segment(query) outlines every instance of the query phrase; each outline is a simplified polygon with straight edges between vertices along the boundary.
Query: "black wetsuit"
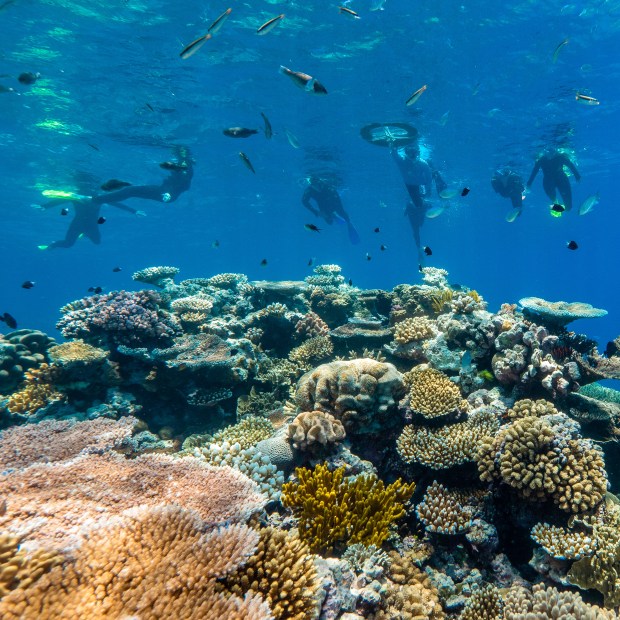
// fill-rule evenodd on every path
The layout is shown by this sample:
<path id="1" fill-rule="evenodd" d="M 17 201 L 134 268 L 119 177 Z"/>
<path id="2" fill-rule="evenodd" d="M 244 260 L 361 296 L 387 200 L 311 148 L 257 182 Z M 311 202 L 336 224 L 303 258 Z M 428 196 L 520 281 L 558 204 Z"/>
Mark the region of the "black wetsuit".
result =
<path id="1" fill-rule="evenodd" d="M 180 170 L 172 170 L 167 178 L 159 185 L 128 186 L 119 190 L 93 197 L 89 200 L 72 201 L 75 209 L 74 217 L 63 240 L 55 241 L 48 246 L 49 249 L 72 247 L 81 235 L 90 239 L 93 243 L 100 244 L 101 238 L 99 219 L 101 206 L 107 204 L 133 214 L 140 213 L 137 209 L 124 204 L 120 201 L 131 198 L 139 198 L 166 203 L 173 202 L 184 192 L 190 188 L 193 175 L 193 167 L 190 163 Z M 52 201 L 41 206 L 47 209 L 59 206 L 59 201 Z"/>
<path id="2" fill-rule="evenodd" d="M 439 173 L 427 162 L 419 157 L 412 158 L 408 156 L 402 157 L 397 149 L 391 149 L 390 153 L 400 172 L 411 200 L 407 205 L 405 213 L 410 222 L 420 261 L 422 260 L 420 231 L 430 204 L 425 199 L 431 195 L 433 181 L 435 182 L 436 190 L 438 194 L 445 190 L 447 185 Z"/>
<path id="3" fill-rule="evenodd" d="M 540 169 L 542 169 L 543 175 L 543 189 L 551 201 L 555 203 L 557 200 L 557 192 L 559 192 L 565 208 L 568 212 L 572 207 L 572 193 L 569 178 L 564 170 L 564 166 L 568 167 L 578 182 L 581 177 L 576 167 L 569 157 L 563 153 L 559 152 L 549 154 L 544 154 L 536 160 L 533 170 L 527 182 L 527 188 L 531 187 Z"/>
<path id="4" fill-rule="evenodd" d="M 521 176 L 514 172 L 509 170 L 502 170 L 495 173 L 491 181 L 491 184 L 496 193 L 505 198 L 510 198 L 513 208 L 522 209 L 522 195 L 525 187 Z"/>

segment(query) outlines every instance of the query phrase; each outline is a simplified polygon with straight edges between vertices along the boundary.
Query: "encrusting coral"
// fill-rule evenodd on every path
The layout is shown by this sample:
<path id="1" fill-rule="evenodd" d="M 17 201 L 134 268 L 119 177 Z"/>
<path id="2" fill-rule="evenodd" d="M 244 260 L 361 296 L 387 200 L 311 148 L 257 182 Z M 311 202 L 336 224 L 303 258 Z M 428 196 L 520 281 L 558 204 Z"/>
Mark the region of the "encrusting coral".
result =
<path id="1" fill-rule="evenodd" d="M 477 458 L 480 476 L 483 481 L 498 480 L 516 490 L 521 497 L 535 501 L 551 500 L 564 511 L 578 513 L 593 509 L 602 501 L 607 489 L 607 477 L 601 450 L 590 441 L 580 437 L 578 424 L 561 414 L 521 418 L 502 428 L 495 437 L 488 437 L 482 440 Z"/>
<path id="2" fill-rule="evenodd" d="M 354 479 L 344 479 L 345 467 L 332 471 L 324 464 L 319 464 L 312 470 L 301 468 L 296 469 L 297 482 L 290 482 L 283 485 L 282 502 L 285 507 L 291 508 L 298 521 L 298 526 L 301 539 L 308 543 L 312 551 L 330 553 L 335 549 L 357 543 L 381 545 L 388 537 L 390 525 L 406 514 L 405 506 L 415 490 L 415 483 L 403 483 L 400 479 L 386 487 L 382 481 L 374 476 L 361 475 Z"/>
<path id="3" fill-rule="evenodd" d="M 308 547 L 296 534 L 282 531 L 271 527 L 260 529 L 260 537 L 256 551 L 249 559 L 244 567 L 230 574 L 224 583 L 226 588 L 240 596 L 250 592 L 262 595 L 268 603 L 276 620 L 314 620 L 318 618 L 320 601 L 319 597 L 320 582 L 313 558 Z"/>
<path id="4" fill-rule="evenodd" d="M 265 620 L 272 617 L 267 603 L 255 592 L 243 598 L 216 592 L 216 579 L 221 579 L 243 564 L 256 548 L 258 536 L 255 531 L 241 524 L 217 528 L 207 533 L 197 514 L 174 505 L 154 508 L 140 508 L 129 511 L 113 525 L 91 530 L 77 551 L 75 560 L 54 568 L 29 588 L 15 590 L 0 602 L 0 615 L 7 620 L 63 617 L 69 620 L 132 617 L 201 619 L 210 617 L 234 620 Z"/>
<path id="5" fill-rule="evenodd" d="M 303 450 L 311 450 L 322 447 L 324 448 L 337 442 L 345 438 L 346 435 L 344 427 L 340 421 L 335 419 L 332 415 L 318 411 L 299 413 L 294 420 L 288 425 L 288 435 L 295 448 Z"/>

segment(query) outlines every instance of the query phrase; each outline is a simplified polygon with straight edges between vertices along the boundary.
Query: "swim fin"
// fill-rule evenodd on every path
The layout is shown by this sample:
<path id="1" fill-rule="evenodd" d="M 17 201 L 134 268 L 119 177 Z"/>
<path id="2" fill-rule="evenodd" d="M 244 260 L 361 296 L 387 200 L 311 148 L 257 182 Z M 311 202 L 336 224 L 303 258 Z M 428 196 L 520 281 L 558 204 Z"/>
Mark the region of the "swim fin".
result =
<path id="1" fill-rule="evenodd" d="M 351 243 L 355 245 L 359 244 L 361 240 L 359 234 L 351 223 L 348 223 L 348 235 Z"/>
<path id="2" fill-rule="evenodd" d="M 511 223 L 513 222 L 521 215 L 522 211 L 521 209 L 513 209 L 512 211 L 507 214 L 505 218 L 507 222 Z"/>
<path id="3" fill-rule="evenodd" d="M 49 247 L 49 245 L 37 245 L 38 249 L 44 251 L 42 250 L 47 250 Z"/>

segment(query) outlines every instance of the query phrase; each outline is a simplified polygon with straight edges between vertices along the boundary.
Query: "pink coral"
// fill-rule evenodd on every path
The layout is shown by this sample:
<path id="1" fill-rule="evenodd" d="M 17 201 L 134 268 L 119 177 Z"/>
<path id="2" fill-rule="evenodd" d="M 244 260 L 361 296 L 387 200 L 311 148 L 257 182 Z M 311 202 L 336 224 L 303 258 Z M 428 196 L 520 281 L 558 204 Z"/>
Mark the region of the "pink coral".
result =
<path id="1" fill-rule="evenodd" d="M 64 316 L 57 322 L 57 327 L 66 338 L 79 338 L 91 344 L 100 345 L 120 344 L 129 345 L 143 345 L 150 342 L 160 344 L 181 332 L 177 318 L 159 308 L 161 297 L 153 291 L 140 291 L 136 292 L 118 291 L 102 295 L 94 295 L 71 303 L 60 309 Z"/>
<path id="2" fill-rule="evenodd" d="M 0 518 L 0 529 L 56 549 L 71 547 L 77 543 L 80 529 L 84 526 L 103 522 L 137 505 L 155 506 L 164 503 L 172 503 L 197 511 L 201 519 L 209 525 L 244 521 L 264 506 L 266 499 L 251 480 L 238 471 L 227 467 L 215 468 L 191 457 L 180 459 L 165 455 L 146 455 L 130 460 L 114 453 L 101 455 L 82 455 L 72 460 L 58 463 L 33 465 L 23 470 L 10 473 L 0 478 L 0 497 L 6 501 L 6 511 Z"/>

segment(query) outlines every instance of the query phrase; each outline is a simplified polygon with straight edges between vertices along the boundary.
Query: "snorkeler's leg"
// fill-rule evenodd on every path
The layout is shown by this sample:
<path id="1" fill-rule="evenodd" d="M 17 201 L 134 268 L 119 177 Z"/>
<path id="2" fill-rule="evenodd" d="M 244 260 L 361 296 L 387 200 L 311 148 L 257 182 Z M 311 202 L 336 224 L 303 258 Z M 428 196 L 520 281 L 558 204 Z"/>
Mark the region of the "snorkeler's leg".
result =
<path id="1" fill-rule="evenodd" d="M 82 230 L 82 234 L 86 237 L 90 239 L 94 244 L 99 245 L 101 242 L 101 234 L 98 222 L 96 220 L 87 223 L 89 225 L 84 226 Z"/>
<path id="2" fill-rule="evenodd" d="M 133 198 L 139 198 L 161 202 L 170 202 L 171 198 L 170 194 L 163 191 L 161 186 L 151 185 L 146 185 L 142 186 L 128 186 L 116 191 L 93 197 L 92 201 L 96 204 L 109 204 L 121 202 L 126 199 Z"/>
<path id="3" fill-rule="evenodd" d="M 545 175 L 543 178 L 543 188 L 546 194 L 553 204 L 556 202 L 556 179 L 551 177 L 550 175 Z"/>
<path id="4" fill-rule="evenodd" d="M 563 204 L 568 212 L 572 209 L 572 192 L 569 179 L 566 174 L 561 174 L 556 180 L 557 188 L 562 198 Z"/>
<path id="5" fill-rule="evenodd" d="M 83 231 L 82 226 L 82 222 L 75 217 L 71 223 L 63 240 L 55 241 L 48 245 L 47 249 L 65 248 L 69 248 L 73 246 Z"/>
<path id="6" fill-rule="evenodd" d="M 424 255 L 421 244 L 420 230 L 423 224 L 425 215 L 425 208 L 422 200 L 421 207 L 415 204 L 409 203 L 406 209 L 406 214 L 409 220 L 411 226 L 418 255 L 418 263 L 422 264 L 424 259 Z"/>
<path id="7" fill-rule="evenodd" d="M 519 193 L 520 194 L 512 194 L 510 197 L 511 203 L 514 209 L 521 209 L 523 204 L 522 197 L 523 196 Z"/>

